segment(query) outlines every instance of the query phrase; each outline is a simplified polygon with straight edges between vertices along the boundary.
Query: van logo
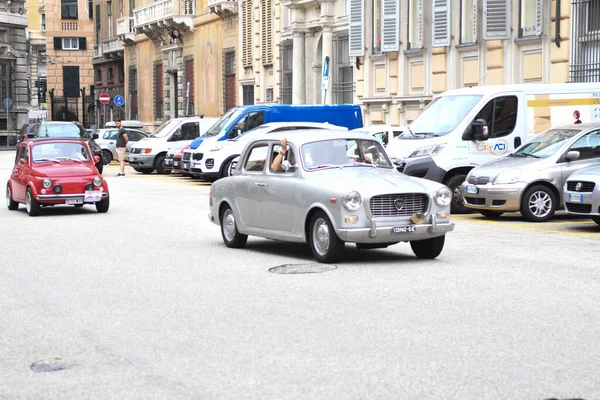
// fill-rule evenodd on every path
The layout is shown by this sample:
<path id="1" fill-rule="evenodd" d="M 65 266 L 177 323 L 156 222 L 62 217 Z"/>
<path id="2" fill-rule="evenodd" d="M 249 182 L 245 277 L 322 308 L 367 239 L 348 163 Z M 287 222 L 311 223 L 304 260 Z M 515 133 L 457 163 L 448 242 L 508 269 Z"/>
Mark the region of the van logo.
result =
<path id="1" fill-rule="evenodd" d="M 401 199 L 395 199 L 394 201 L 394 205 L 397 210 L 400 211 L 401 211 L 404 205 L 404 201 Z"/>
<path id="2" fill-rule="evenodd" d="M 581 190 L 583 185 L 582 184 L 581 182 L 578 182 L 575 187 L 576 192 L 577 191 L 580 191 Z"/>
<path id="3" fill-rule="evenodd" d="M 501 142 L 497 143 L 496 144 L 493 149 L 495 150 L 493 151 L 504 151 L 506 148 L 506 144 L 504 143 L 499 143 Z"/>
<path id="4" fill-rule="evenodd" d="M 497 156 L 502 156 L 508 152 L 508 142 L 503 139 L 499 139 L 496 144 L 490 145 L 484 142 L 478 142 L 475 149 L 479 152 L 484 152 L 489 151 L 492 155 Z"/>

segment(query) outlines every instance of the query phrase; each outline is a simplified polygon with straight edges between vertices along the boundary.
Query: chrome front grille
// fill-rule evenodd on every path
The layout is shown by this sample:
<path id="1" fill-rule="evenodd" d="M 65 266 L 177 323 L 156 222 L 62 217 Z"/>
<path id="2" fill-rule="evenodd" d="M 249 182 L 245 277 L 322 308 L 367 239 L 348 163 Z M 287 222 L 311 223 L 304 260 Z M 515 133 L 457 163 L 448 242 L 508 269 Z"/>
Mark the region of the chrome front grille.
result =
<path id="1" fill-rule="evenodd" d="M 428 208 L 429 199 L 427 195 L 415 193 L 409 193 L 405 194 L 388 194 L 375 196 L 371 198 L 369 203 L 371 215 L 374 217 L 385 217 L 410 216 L 414 213 L 419 212 L 424 213 Z"/>
<path id="2" fill-rule="evenodd" d="M 172 153 L 168 153 L 165 158 L 166 160 L 170 160 L 174 158 L 174 154 Z"/>
<path id="3" fill-rule="evenodd" d="M 189 152 L 184 152 L 182 158 L 183 161 L 189 161 L 191 156 L 191 153 Z"/>
<path id="4" fill-rule="evenodd" d="M 490 177 L 484 176 L 478 176 L 480 177 L 474 176 L 470 176 L 468 180 L 468 184 L 483 185 L 489 183 L 490 179 Z"/>
<path id="5" fill-rule="evenodd" d="M 567 181 L 567 190 L 569 191 L 586 192 L 593 192 L 593 191 L 595 187 L 595 183 L 594 182 L 582 181 Z M 579 184 L 579 190 L 577 187 Z"/>
<path id="6" fill-rule="evenodd" d="M 203 153 L 194 153 L 193 155 L 193 159 L 196 161 L 198 161 L 202 160 L 203 156 Z"/>

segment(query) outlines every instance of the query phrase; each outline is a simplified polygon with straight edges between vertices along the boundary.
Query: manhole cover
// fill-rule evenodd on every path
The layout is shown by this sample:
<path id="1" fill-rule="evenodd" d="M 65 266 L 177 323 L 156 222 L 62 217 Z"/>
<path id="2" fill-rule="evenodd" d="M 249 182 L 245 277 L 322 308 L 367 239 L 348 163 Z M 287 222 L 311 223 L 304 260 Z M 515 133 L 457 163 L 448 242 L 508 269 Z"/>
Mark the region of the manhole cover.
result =
<path id="1" fill-rule="evenodd" d="M 328 264 L 308 263 L 306 264 L 287 264 L 271 268 L 269 272 L 281 274 L 299 274 L 320 273 L 329 271 L 337 269 L 337 265 Z"/>
<path id="2" fill-rule="evenodd" d="M 72 367 L 75 363 L 69 363 L 65 361 L 60 358 L 56 358 L 48 361 L 38 361 L 33 363 L 30 367 L 32 371 L 37 373 L 46 372 L 51 372 L 63 370 Z"/>

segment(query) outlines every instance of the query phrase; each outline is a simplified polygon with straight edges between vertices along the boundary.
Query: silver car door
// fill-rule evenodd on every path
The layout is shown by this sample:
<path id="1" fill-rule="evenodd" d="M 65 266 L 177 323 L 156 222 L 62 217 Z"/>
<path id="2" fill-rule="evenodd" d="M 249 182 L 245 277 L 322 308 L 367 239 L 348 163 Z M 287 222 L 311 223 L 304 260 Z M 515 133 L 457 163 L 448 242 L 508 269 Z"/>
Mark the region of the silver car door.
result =
<path id="1" fill-rule="evenodd" d="M 261 204 L 265 179 L 264 173 L 266 166 L 268 147 L 268 143 L 258 143 L 248 150 L 247 155 L 244 160 L 241 174 L 236 177 L 236 190 L 235 201 L 239 214 L 237 217 L 247 228 L 262 228 L 262 211 Z"/>
<path id="2" fill-rule="evenodd" d="M 293 231 L 294 211 L 294 194 L 299 183 L 297 167 L 293 166 L 290 160 L 295 161 L 293 150 L 287 145 L 286 166 L 287 170 L 276 172 L 271 168 L 274 159 L 281 149 L 281 145 L 275 145 L 270 153 L 269 164 L 267 167 L 267 176 L 263 190 L 262 211 L 263 221 L 263 225 L 265 229 L 289 232 Z"/>

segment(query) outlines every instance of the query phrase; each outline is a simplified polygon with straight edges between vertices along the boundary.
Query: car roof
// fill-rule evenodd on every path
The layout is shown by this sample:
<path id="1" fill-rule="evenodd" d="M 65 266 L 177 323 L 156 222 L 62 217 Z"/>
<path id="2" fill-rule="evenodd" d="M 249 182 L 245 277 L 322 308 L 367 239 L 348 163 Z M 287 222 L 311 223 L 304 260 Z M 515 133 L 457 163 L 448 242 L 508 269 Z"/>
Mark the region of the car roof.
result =
<path id="1" fill-rule="evenodd" d="M 346 130 L 348 128 L 328 123 L 311 122 L 293 121 L 289 121 L 287 122 L 272 122 L 266 123 L 258 127 L 258 129 L 267 128 L 274 128 L 294 126 L 314 127 L 317 128 L 325 127 L 329 127 L 333 130 Z"/>
<path id="2" fill-rule="evenodd" d="M 304 129 L 300 130 L 295 130 L 271 133 L 267 136 L 262 136 L 251 142 L 262 140 L 277 141 L 285 138 L 290 142 L 299 145 L 306 143 L 328 139 L 359 139 L 376 141 L 373 137 L 365 133 L 330 129 L 317 129 L 313 130 L 309 129 Z"/>
<path id="3" fill-rule="evenodd" d="M 570 129 L 586 130 L 595 129 L 600 129 L 600 122 L 590 122 L 592 123 L 571 124 L 562 125 L 553 127 L 548 130 Z"/>
<path id="4" fill-rule="evenodd" d="M 351 131 L 358 132 L 362 131 L 365 132 L 378 132 L 382 130 L 400 130 L 402 131 L 406 128 L 399 126 L 390 125 L 378 124 L 374 124 L 376 125 L 372 125 L 354 129 Z"/>
<path id="5" fill-rule="evenodd" d="M 39 122 L 44 123 L 50 125 L 61 125 L 59 124 L 66 125 L 79 125 L 79 123 L 75 121 L 41 121 Z"/>
<path id="6" fill-rule="evenodd" d="M 24 141 L 24 142 L 28 142 L 34 144 L 42 143 L 63 142 L 70 142 L 85 143 L 85 141 L 81 139 L 76 138 L 64 137 L 42 137 L 40 138 L 29 138 L 25 140 Z"/>

